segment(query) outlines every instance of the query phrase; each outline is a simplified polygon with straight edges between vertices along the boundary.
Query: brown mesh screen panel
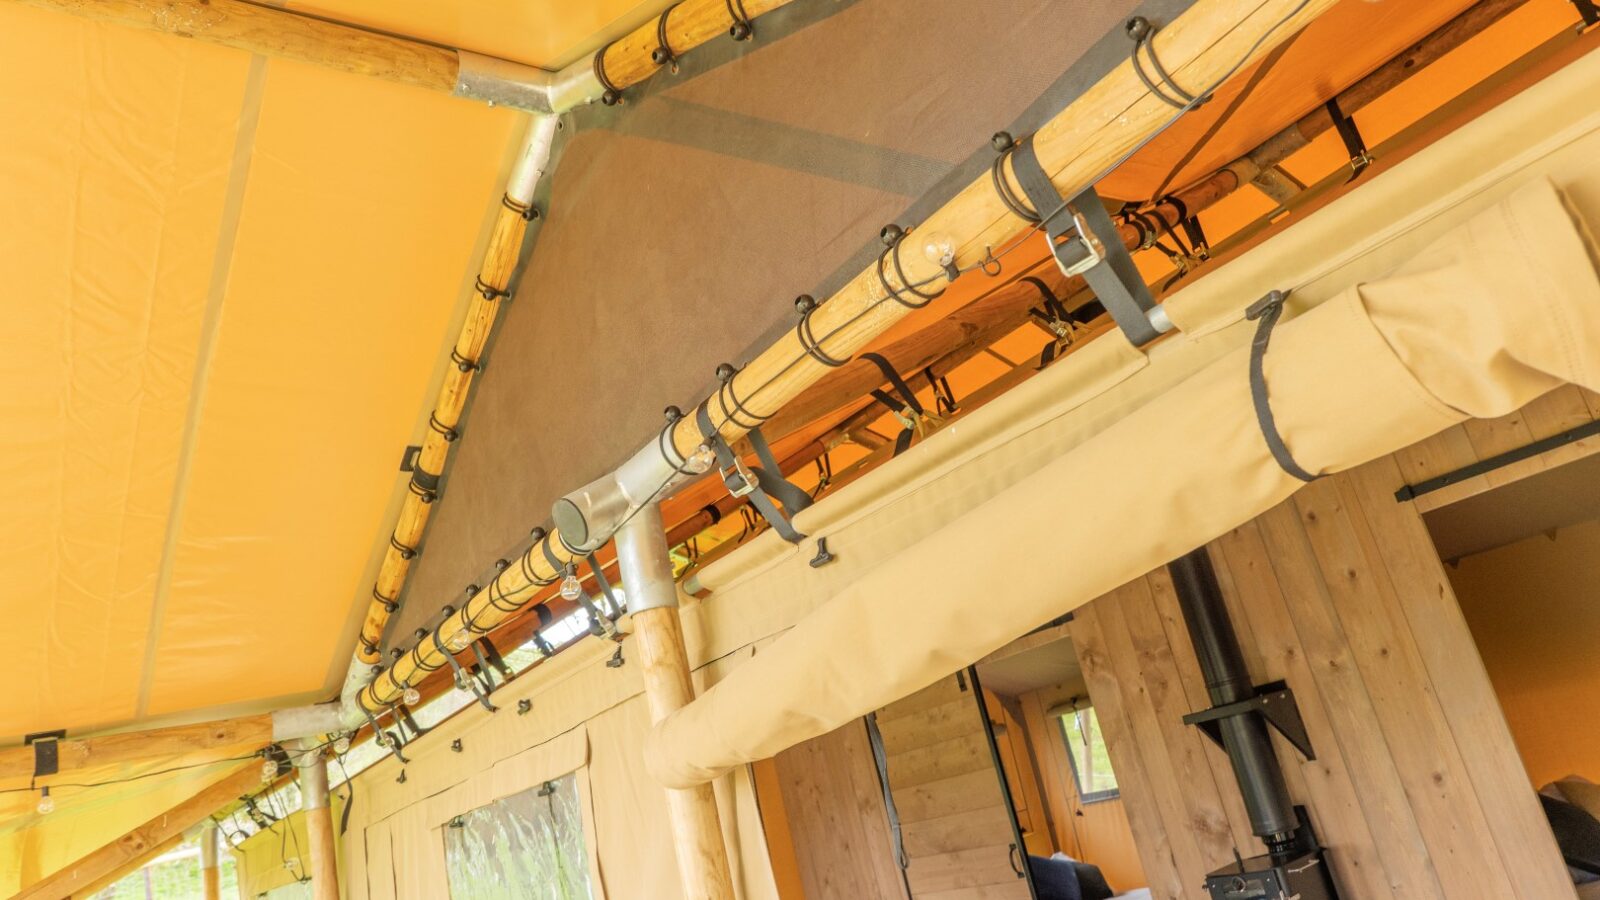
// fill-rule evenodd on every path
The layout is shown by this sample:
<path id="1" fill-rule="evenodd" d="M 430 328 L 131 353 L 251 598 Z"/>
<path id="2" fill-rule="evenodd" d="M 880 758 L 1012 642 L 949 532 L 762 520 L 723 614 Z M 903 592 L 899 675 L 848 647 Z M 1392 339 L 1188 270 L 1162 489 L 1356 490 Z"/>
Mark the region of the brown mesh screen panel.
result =
<path id="1" fill-rule="evenodd" d="M 517 550 L 559 496 L 616 467 L 660 426 L 665 405 L 689 407 L 708 391 L 719 362 L 741 363 L 793 319 L 792 298 L 801 293 L 825 294 L 870 258 L 881 225 L 910 220 L 986 169 L 988 135 L 1004 127 L 1029 131 L 1128 54 L 1119 23 L 1138 5 L 1130 0 L 1031 1 L 804 0 L 760 21 L 754 43 L 717 42 L 686 57 L 681 72 L 659 76 L 621 107 L 581 110 L 560 155 L 535 243 L 493 343 L 420 556 L 390 631 L 390 641 L 404 644 L 497 559 Z M 1168 20 L 1188 3 L 1163 0 L 1143 6 Z"/>

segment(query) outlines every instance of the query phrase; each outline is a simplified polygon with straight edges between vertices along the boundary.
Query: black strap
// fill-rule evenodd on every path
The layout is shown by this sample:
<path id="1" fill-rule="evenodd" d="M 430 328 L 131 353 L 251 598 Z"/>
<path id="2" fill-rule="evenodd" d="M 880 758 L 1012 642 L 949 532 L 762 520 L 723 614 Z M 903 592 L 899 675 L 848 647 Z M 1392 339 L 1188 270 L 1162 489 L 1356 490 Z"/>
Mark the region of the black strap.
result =
<path id="1" fill-rule="evenodd" d="M 952 389 L 946 376 L 935 374 L 931 365 L 923 368 L 923 374 L 935 396 L 936 414 L 943 416 L 952 414 L 957 411 L 958 405 Z"/>
<path id="2" fill-rule="evenodd" d="M 606 599 L 611 609 L 620 616 L 624 610 L 622 603 L 616 596 L 595 554 L 591 552 L 585 558 L 589 565 L 602 594 Z M 599 610 L 591 610 L 591 615 L 597 615 Z"/>
<path id="3" fill-rule="evenodd" d="M 703 440 L 715 453 L 724 485 L 734 496 L 748 496 L 750 503 L 785 540 L 791 543 L 800 543 L 806 536 L 795 529 L 784 511 L 791 515 L 809 506 L 812 500 L 806 492 L 782 478 L 781 471 L 766 440 L 758 428 L 749 429 L 747 436 L 757 455 L 760 466 L 746 467 L 711 422 L 708 406 L 709 399 L 696 408 L 696 419 Z M 779 509 L 775 500 L 784 507 Z"/>
<path id="4" fill-rule="evenodd" d="M 1131 58 L 1132 68 L 1149 91 L 1168 105 L 1185 110 L 1194 108 L 1208 101 L 1210 96 L 1198 96 L 1191 94 L 1176 83 L 1157 57 L 1153 42 L 1158 26 L 1141 16 L 1135 16 L 1126 23 L 1125 31 L 1134 42 Z M 1150 66 L 1159 80 L 1152 79 L 1139 55 L 1142 48 Z"/>
<path id="5" fill-rule="evenodd" d="M 876 387 L 870 392 L 873 397 L 897 416 L 902 416 L 904 410 L 908 408 L 917 416 L 925 415 L 925 410 L 913 391 L 885 357 L 873 352 L 865 352 L 858 356 L 875 364 L 886 380 L 898 394 L 898 398 Z M 907 423 L 896 438 L 893 455 L 897 456 L 910 446 L 913 436 L 911 424 Z"/>
<path id="6" fill-rule="evenodd" d="M 1297 464 L 1277 428 L 1271 408 L 1264 372 L 1264 361 L 1273 329 L 1280 317 L 1287 293 L 1275 290 L 1250 306 L 1246 313 L 1246 319 L 1259 322 L 1251 347 L 1249 366 L 1249 380 L 1253 403 L 1259 426 L 1270 452 L 1283 470 L 1301 481 L 1310 482 L 1318 478 Z"/>
<path id="7" fill-rule="evenodd" d="M 1064 274 L 1080 273 L 1133 345 L 1142 347 L 1160 335 L 1147 316 L 1156 305 L 1132 258 L 1123 245 L 1121 236 L 1092 185 L 1068 201 L 1063 199 L 1039 161 L 1030 136 L 1020 140 L 1011 154 L 1013 173 L 1034 207 L 1041 211 L 1053 254 Z M 1084 263 L 1097 251 L 1102 258 L 1090 268 L 1083 269 Z M 1089 230 L 1089 234 L 1080 233 L 1079 222 Z"/>
<path id="8" fill-rule="evenodd" d="M 744 8 L 743 0 L 725 0 L 725 4 L 732 20 L 729 33 L 735 40 L 742 41 L 750 39 L 753 35 L 753 25 L 750 17 Z"/>
<path id="9" fill-rule="evenodd" d="M 897 864 L 903 872 L 909 865 L 909 859 L 904 845 L 903 830 L 894 797 L 891 791 L 886 750 L 876 717 L 876 713 L 868 713 L 865 717 L 865 722 L 875 766 L 879 780 Z"/>
<path id="10" fill-rule="evenodd" d="M 1593 0 L 1571 0 L 1577 9 L 1583 21 L 1585 28 L 1593 26 L 1600 22 L 1600 6 Z"/>
<path id="11" fill-rule="evenodd" d="M 670 45 L 667 32 L 668 20 L 669 15 L 681 4 L 681 0 L 665 8 L 658 18 L 656 31 L 658 45 L 651 53 L 652 61 L 661 66 L 672 65 L 676 63 L 676 56 Z"/>
<path id="12" fill-rule="evenodd" d="M 1346 183 L 1354 182 L 1370 166 L 1372 158 L 1364 139 L 1352 118 L 1343 112 L 1336 97 L 1329 100 L 1325 107 L 1339 136 L 1349 156 L 1351 174 Z"/>
<path id="13" fill-rule="evenodd" d="M 601 48 L 593 57 L 593 72 L 597 81 L 602 88 L 601 102 L 608 106 L 617 104 L 622 98 L 621 91 L 609 78 L 605 69 L 604 59 L 606 54 L 616 42 L 612 41 Z"/>

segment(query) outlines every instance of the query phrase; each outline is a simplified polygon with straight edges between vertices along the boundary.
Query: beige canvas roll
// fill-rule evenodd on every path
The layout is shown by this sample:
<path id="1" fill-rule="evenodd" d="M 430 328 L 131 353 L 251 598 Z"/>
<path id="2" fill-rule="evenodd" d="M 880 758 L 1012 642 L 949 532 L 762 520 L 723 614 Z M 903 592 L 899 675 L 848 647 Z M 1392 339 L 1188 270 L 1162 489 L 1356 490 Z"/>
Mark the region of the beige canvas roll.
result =
<path id="1" fill-rule="evenodd" d="M 675 788 L 700 783 L 741 764 L 766 757 L 911 693 L 1033 628 L 1235 527 L 1289 496 L 1301 483 L 1275 463 L 1262 437 L 1248 383 L 1248 349 L 1237 350 L 857 579 L 693 703 L 656 726 L 648 740 L 647 759 L 656 778 Z M 1552 184 L 1538 180 L 1444 235 L 1387 277 L 1354 287 L 1275 329 L 1265 365 L 1273 412 L 1297 463 L 1318 474 L 1344 470 L 1419 441 L 1466 418 L 1503 416 L 1567 381 L 1600 389 L 1600 282 L 1580 225 Z"/>

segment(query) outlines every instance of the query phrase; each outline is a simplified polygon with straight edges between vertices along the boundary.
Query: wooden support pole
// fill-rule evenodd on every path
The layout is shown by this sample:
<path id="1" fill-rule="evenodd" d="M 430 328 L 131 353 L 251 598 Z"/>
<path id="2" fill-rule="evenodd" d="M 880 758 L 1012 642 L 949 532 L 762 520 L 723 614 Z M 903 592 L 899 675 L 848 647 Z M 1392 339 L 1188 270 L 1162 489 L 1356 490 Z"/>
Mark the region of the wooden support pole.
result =
<path id="1" fill-rule="evenodd" d="M 658 506 L 651 504 L 641 509 L 618 536 L 619 566 L 633 609 L 633 640 L 653 724 L 687 705 L 695 696 L 677 605 L 677 595 Z M 730 867 L 712 786 L 708 783 L 689 790 L 666 789 L 670 826 L 685 898 L 692 900 L 730 900 L 734 897 Z"/>
<path id="2" fill-rule="evenodd" d="M 303 749 L 308 751 L 299 770 L 299 782 L 301 801 L 309 847 L 304 861 L 306 874 L 311 878 L 313 900 L 340 900 L 339 880 L 335 847 L 336 835 L 332 817 L 326 761 L 320 750 L 311 751 L 317 744 L 307 741 Z"/>
<path id="3" fill-rule="evenodd" d="M 61 739 L 57 745 L 59 774 L 39 779 L 39 784 L 48 784 L 55 780 L 73 780 L 70 773 L 84 768 L 134 763 L 157 758 L 177 756 L 208 750 L 245 746 L 252 749 L 272 743 L 272 719 L 269 714 L 211 722 L 77 739 Z M 31 778 L 34 771 L 35 751 L 32 745 L 0 749 L 0 780 Z"/>
<path id="4" fill-rule="evenodd" d="M 39 881 L 24 888 L 13 900 L 62 900 L 77 894 L 128 863 L 148 857 L 153 848 L 171 841 L 230 802 L 258 788 L 261 783 L 260 761 L 252 760 L 229 770 L 227 774 L 189 799 L 161 813 L 131 831 Z"/>
<path id="5" fill-rule="evenodd" d="M 220 875 L 218 855 L 218 829 L 215 821 L 208 819 L 202 826 L 199 837 L 202 886 L 202 900 L 220 900 Z"/>

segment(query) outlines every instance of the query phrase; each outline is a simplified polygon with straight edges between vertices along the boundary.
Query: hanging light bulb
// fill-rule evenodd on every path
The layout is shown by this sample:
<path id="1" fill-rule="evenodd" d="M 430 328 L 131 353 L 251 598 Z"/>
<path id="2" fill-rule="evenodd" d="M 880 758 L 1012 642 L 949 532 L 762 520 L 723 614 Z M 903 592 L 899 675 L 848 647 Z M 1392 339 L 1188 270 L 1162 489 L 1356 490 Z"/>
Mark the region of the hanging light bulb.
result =
<path id="1" fill-rule="evenodd" d="M 351 746 L 351 742 L 348 735 L 342 735 L 332 743 L 333 749 L 336 754 L 341 756 L 349 752 Z"/>
<path id="2" fill-rule="evenodd" d="M 953 242 L 949 236 L 941 232 L 931 232 L 923 237 L 922 243 L 924 256 L 931 262 L 942 268 L 947 268 L 953 264 L 955 257 L 955 248 Z"/>
<path id="3" fill-rule="evenodd" d="M 37 812 L 41 815 L 46 815 L 54 811 L 55 807 L 55 800 L 51 797 L 49 786 L 41 787 L 41 795 L 36 807 Z"/>
<path id="4" fill-rule="evenodd" d="M 402 702 L 407 706 L 415 706 L 420 703 L 421 699 L 420 691 L 412 687 L 407 687 L 402 694 Z"/>
<path id="5" fill-rule="evenodd" d="M 453 652 L 459 652 L 465 650 L 471 642 L 471 637 L 467 630 L 463 628 L 458 630 L 447 639 L 446 646 Z"/>
<path id="6" fill-rule="evenodd" d="M 582 595 L 583 591 L 581 584 L 573 569 L 569 567 L 566 574 L 561 583 L 559 590 L 560 596 L 569 601 L 575 601 Z"/>
<path id="7" fill-rule="evenodd" d="M 683 467 L 686 471 L 696 474 L 702 474 L 708 471 L 715 465 L 716 459 L 715 451 L 706 445 L 702 445 L 685 459 Z"/>
<path id="8" fill-rule="evenodd" d="M 269 759 L 262 764 L 262 780 L 265 782 L 271 782 L 277 778 L 279 771 L 279 766 L 277 762 Z"/>

